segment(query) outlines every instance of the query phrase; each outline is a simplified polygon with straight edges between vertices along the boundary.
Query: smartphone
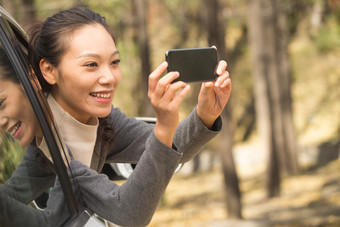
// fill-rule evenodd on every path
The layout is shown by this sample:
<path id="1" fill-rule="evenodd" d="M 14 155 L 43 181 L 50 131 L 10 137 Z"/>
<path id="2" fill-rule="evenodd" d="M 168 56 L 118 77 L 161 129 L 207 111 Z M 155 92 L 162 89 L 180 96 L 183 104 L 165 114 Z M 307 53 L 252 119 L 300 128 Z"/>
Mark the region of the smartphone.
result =
<path id="1" fill-rule="evenodd" d="M 203 48 L 174 49 L 167 50 L 165 56 L 168 63 L 168 72 L 174 71 L 178 71 L 181 75 L 173 82 L 178 81 L 191 82 L 214 81 L 216 78 L 216 73 L 215 73 L 218 61 L 217 56 L 217 52 L 216 48 L 212 47 L 205 47 Z"/>

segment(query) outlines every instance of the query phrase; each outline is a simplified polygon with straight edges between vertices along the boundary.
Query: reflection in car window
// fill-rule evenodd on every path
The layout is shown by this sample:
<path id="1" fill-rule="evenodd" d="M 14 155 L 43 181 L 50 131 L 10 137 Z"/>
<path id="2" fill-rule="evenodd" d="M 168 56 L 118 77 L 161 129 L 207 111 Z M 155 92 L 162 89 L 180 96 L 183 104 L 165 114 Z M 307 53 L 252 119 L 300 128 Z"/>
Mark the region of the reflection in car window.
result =
<path id="1" fill-rule="evenodd" d="M 15 169 L 24 153 L 24 149 L 18 144 L 9 136 L 2 132 L 1 133 L 0 158 L 1 162 L 0 169 L 0 184 L 1 184 L 5 183 Z"/>
<path id="2" fill-rule="evenodd" d="M 70 215 L 63 193 L 59 185 L 54 187 L 56 176 L 56 171 L 54 165 L 45 158 L 43 153 L 38 151 L 36 144 L 41 142 L 43 136 L 33 109 L 23 86 L 18 78 L 17 70 L 10 59 L 10 53 L 15 55 L 11 57 L 25 56 L 26 52 L 22 49 L 23 45 L 18 46 L 14 39 L 12 45 L 17 52 L 11 52 L 5 47 L 5 43 L 0 42 L 0 152 L 0 226 L 44 226 L 53 223 L 57 226 L 62 224 Z M 46 199 L 41 201 L 46 194 L 53 187 L 54 192 L 51 195 L 52 199 L 49 200 L 53 206 L 49 209 Z M 35 209 L 38 203 L 43 209 Z"/>
<path id="3" fill-rule="evenodd" d="M 0 122 L 1 129 L 0 134 L 1 138 L 0 151 L 1 151 L 0 156 L 1 163 L 0 168 L 0 184 L 3 184 L 9 177 L 15 169 L 24 153 L 23 147 L 18 144 L 11 136 L 5 133 L 4 124 L 7 124 L 3 118 L 3 113 L 5 108 L 8 101 L 5 96 L 6 94 L 4 89 L 1 89 L 6 83 L 0 83 Z M 14 84 L 19 84 L 19 83 L 16 77 L 9 61 L 3 50 L 2 46 L 0 46 L 0 77 L 1 81 L 5 79 L 12 80 Z"/>
<path id="4" fill-rule="evenodd" d="M 0 191 L 2 215 L 1 220 L 4 220 L 6 224 L 10 225 L 14 224 L 13 220 L 17 219 L 20 213 L 10 212 L 14 208 L 26 208 L 22 205 L 30 201 L 25 201 L 23 194 L 33 194 L 29 182 L 22 182 L 21 174 L 17 174 L 17 178 L 13 177 L 14 180 L 8 180 L 17 167 L 23 155 L 24 146 L 27 146 L 32 138 L 34 137 L 33 132 L 25 134 L 29 121 L 29 119 L 24 119 L 26 111 L 23 111 L 21 104 L 29 101 L 25 97 L 25 93 L 17 77 L 10 61 L 1 44 L 0 47 L 0 117 L 1 139 L 1 149 L 0 158 L 1 156 L 0 180 L 1 184 Z M 23 185 L 24 192 L 22 194 L 20 189 Z M 2 212 L 5 210 L 9 212 Z"/>

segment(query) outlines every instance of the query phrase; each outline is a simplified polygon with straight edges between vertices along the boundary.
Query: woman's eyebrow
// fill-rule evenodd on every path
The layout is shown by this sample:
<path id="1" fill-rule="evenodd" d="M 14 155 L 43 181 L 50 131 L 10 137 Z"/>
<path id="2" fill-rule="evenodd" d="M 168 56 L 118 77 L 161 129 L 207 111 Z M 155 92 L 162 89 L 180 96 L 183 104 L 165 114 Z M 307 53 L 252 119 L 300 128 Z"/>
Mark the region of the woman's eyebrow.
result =
<path id="1" fill-rule="evenodd" d="M 77 57 L 78 59 L 81 58 L 92 57 L 96 58 L 100 58 L 100 55 L 99 54 L 91 53 L 86 53 L 84 54 L 83 54 Z"/>
<path id="2" fill-rule="evenodd" d="M 86 53 L 84 54 L 83 54 L 77 57 L 78 59 L 81 58 L 92 57 L 96 58 L 100 58 L 102 57 L 98 54 L 94 53 Z M 114 56 L 118 54 L 120 53 L 118 52 L 120 51 L 116 50 L 112 53 L 112 56 Z"/>
<path id="3" fill-rule="evenodd" d="M 117 50 L 115 50 L 113 54 L 112 55 L 112 56 L 120 54 L 119 53 L 119 51 Z"/>

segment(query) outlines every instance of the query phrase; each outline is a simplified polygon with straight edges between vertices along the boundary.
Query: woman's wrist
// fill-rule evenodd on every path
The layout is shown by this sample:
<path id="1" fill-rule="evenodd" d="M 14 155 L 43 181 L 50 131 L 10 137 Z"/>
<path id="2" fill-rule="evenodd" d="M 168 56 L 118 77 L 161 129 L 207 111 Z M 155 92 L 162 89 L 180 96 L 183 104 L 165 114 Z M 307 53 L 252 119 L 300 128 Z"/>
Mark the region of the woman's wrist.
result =
<path id="1" fill-rule="evenodd" d="M 172 147 L 173 140 L 174 134 L 176 132 L 172 132 L 173 130 L 168 129 L 170 128 L 165 128 L 161 127 L 156 124 L 155 128 L 154 129 L 154 133 L 157 139 L 164 144 L 170 147 Z"/>
<path id="2" fill-rule="evenodd" d="M 209 129 L 211 129 L 213 126 L 215 122 L 218 117 L 212 116 L 208 114 L 202 114 L 202 111 L 201 113 L 197 107 L 196 111 L 197 115 L 203 124 Z"/>

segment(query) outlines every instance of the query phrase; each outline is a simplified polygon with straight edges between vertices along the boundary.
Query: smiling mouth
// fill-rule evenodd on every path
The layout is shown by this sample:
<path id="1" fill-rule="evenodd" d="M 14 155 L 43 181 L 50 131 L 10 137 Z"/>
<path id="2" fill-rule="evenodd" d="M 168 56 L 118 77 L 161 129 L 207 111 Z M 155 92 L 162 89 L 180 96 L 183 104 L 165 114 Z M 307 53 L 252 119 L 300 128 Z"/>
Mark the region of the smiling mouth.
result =
<path id="1" fill-rule="evenodd" d="M 104 99 L 110 99 L 111 97 L 111 93 L 102 93 L 98 92 L 98 93 L 96 92 L 92 92 L 94 93 L 90 93 L 90 96 L 97 98 Z"/>
<path id="2" fill-rule="evenodd" d="M 12 136 L 15 137 L 16 134 L 21 125 L 21 122 L 16 123 L 11 129 L 10 129 L 8 133 Z"/>

